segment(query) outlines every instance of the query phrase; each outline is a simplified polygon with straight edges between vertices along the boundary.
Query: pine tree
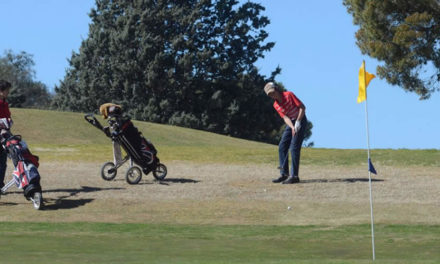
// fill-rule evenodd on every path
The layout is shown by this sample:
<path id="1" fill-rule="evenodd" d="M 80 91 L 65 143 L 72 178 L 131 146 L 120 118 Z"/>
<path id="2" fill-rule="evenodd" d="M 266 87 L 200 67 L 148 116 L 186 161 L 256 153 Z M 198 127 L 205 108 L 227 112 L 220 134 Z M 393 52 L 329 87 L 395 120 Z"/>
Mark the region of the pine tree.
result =
<path id="1" fill-rule="evenodd" d="M 380 77 L 385 79 L 391 84 L 401 86 L 404 90 L 416 93 L 422 99 L 427 99 L 434 91 L 439 91 L 440 71 L 440 0 L 380 0 L 344 0 L 344 4 L 347 8 L 348 12 L 353 15 L 354 23 L 360 27 L 356 34 L 357 44 L 363 53 L 384 62 L 383 66 L 377 66 L 377 72 Z"/>

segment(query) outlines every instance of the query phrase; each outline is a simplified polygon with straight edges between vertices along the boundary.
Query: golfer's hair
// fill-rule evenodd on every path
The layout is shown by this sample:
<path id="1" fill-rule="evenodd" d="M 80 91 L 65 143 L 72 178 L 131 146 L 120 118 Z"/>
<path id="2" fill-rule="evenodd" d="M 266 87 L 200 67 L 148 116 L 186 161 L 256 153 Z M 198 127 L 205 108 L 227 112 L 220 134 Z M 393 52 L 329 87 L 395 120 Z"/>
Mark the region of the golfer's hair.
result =
<path id="1" fill-rule="evenodd" d="M 8 83 L 10 82 L 4 80 L 0 80 L 0 91 L 4 91 L 11 88 L 11 83 Z"/>

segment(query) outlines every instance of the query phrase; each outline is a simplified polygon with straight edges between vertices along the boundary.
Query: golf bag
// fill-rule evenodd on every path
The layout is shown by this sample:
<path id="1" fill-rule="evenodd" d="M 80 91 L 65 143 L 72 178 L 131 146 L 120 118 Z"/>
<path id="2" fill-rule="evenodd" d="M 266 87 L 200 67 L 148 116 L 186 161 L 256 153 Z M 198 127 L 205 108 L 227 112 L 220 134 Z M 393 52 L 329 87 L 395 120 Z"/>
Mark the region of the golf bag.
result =
<path id="1" fill-rule="evenodd" d="M 39 162 L 39 158 L 31 153 L 27 146 L 26 142 L 22 139 L 20 135 L 13 135 L 8 132 L 3 132 L 1 135 L 2 139 L 1 142 L 4 150 L 13 163 L 14 169 L 12 174 L 14 178 L 1 189 L 2 193 L 6 192 L 7 188 L 14 184 L 20 189 L 22 189 L 25 197 L 33 202 L 35 208 L 40 209 L 42 205 L 42 189 L 40 183 L 40 175 L 38 171 Z"/>
<path id="2" fill-rule="evenodd" d="M 142 172 L 147 175 L 152 172 L 155 179 L 162 180 L 166 177 L 167 171 L 166 166 L 162 164 L 157 156 L 157 150 L 151 142 L 143 137 L 142 133 L 135 127 L 130 119 L 122 116 L 121 108 L 112 106 L 105 108 L 105 112 L 104 117 L 108 119 L 109 126 L 103 127 L 95 117 L 91 114 L 85 115 L 85 119 L 91 124 L 105 133 L 113 142 L 114 162 L 107 162 L 102 166 L 101 175 L 104 180 L 113 180 L 117 174 L 117 169 L 130 159 L 131 165 L 126 174 L 126 181 L 131 184 L 136 184 L 141 180 Z M 122 159 L 121 148 L 126 152 L 127 156 Z M 132 165 L 133 162 L 141 168 Z"/>
<path id="3" fill-rule="evenodd" d="M 158 163 L 159 163 L 159 159 L 156 155 L 157 151 L 153 144 L 148 140 L 143 137 L 142 133 L 138 131 L 138 130 L 129 119 L 121 120 L 114 120 L 110 119 L 109 122 L 112 128 L 111 137 L 114 141 L 118 142 L 134 162 L 142 168 L 144 173 L 147 174 L 156 168 Z"/>

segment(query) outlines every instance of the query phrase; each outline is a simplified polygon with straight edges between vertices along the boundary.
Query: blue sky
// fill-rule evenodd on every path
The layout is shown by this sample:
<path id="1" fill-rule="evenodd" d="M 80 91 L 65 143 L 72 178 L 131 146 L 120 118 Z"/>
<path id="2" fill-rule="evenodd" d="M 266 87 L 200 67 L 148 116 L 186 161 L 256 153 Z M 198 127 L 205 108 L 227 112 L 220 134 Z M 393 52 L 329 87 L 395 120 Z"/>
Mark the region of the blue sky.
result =
<path id="1" fill-rule="evenodd" d="M 262 59 L 256 63 L 262 73 L 268 75 L 279 65 L 283 70 L 277 79 L 298 96 L 306 104 L 308 118 L 314 125 L 311 141 L 315 142 L 315 147 L 330 148 L 358 148 L 365 149 L 367 145 L 365 115 L 365 105 L 356 103 L 358 88 L 358 71 L 364 59 L 368 71 L 375 74 L 379 62 L 361 54 L 355 43 L 354 33 L 357 29 L 352 23 L 352 19 L 340 0 L 283 1 L 279 0 L 253 0 L 266 7 L 265 15 L 271 20 L 271 24 L 266 28 L 269 33 L 268 40 L 276 43 L 275 47 Z M 14 52 L 26 51 L 34 56 L 36 75 L 36 79 L 53 88 L 64 76 L 72 51 L 78 51 L 81 41 L 87 37 L 90 20 L 88 13 L 94 5 L 94 0 L 22 0 L 12 1 L 0 0 L 0 36 L 0 52 L 10 49 Z M 398 87 L 389 85 L 383 80 L 374 78 L 368 88 L 368 106 L 370 141 L 371 148 L 398 148 L 421 149 L 431 148 L 440 149 L 440 93 L 436 93 L 428 100 L 420 101 L 415 94 L 407 93 Z"/>

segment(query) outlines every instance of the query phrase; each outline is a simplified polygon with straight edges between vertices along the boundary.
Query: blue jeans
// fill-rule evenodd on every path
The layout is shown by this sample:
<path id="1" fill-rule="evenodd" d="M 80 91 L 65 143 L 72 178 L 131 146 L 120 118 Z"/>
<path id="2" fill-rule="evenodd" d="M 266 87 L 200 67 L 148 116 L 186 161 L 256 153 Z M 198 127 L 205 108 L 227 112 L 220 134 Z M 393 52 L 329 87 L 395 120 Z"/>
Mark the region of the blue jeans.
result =
<path id="1" fill-rule="evenodd" d="M 300 159 L 300 153 L 304 137 L 307 120 L 305 115 L 301 121 L 301 128 L 292 139 L 292 129 L 288 126 L 286 126 L 281 138 L 279 145 L 279 152 L 280 172 L 281 176 L 298 176 Z M 290 149 L 292 161 L 291 162 L 291 170 L 289 175 L 289 168 L 288 153 Z M 295 124 L 296 119 L 291 121 Z"/>

